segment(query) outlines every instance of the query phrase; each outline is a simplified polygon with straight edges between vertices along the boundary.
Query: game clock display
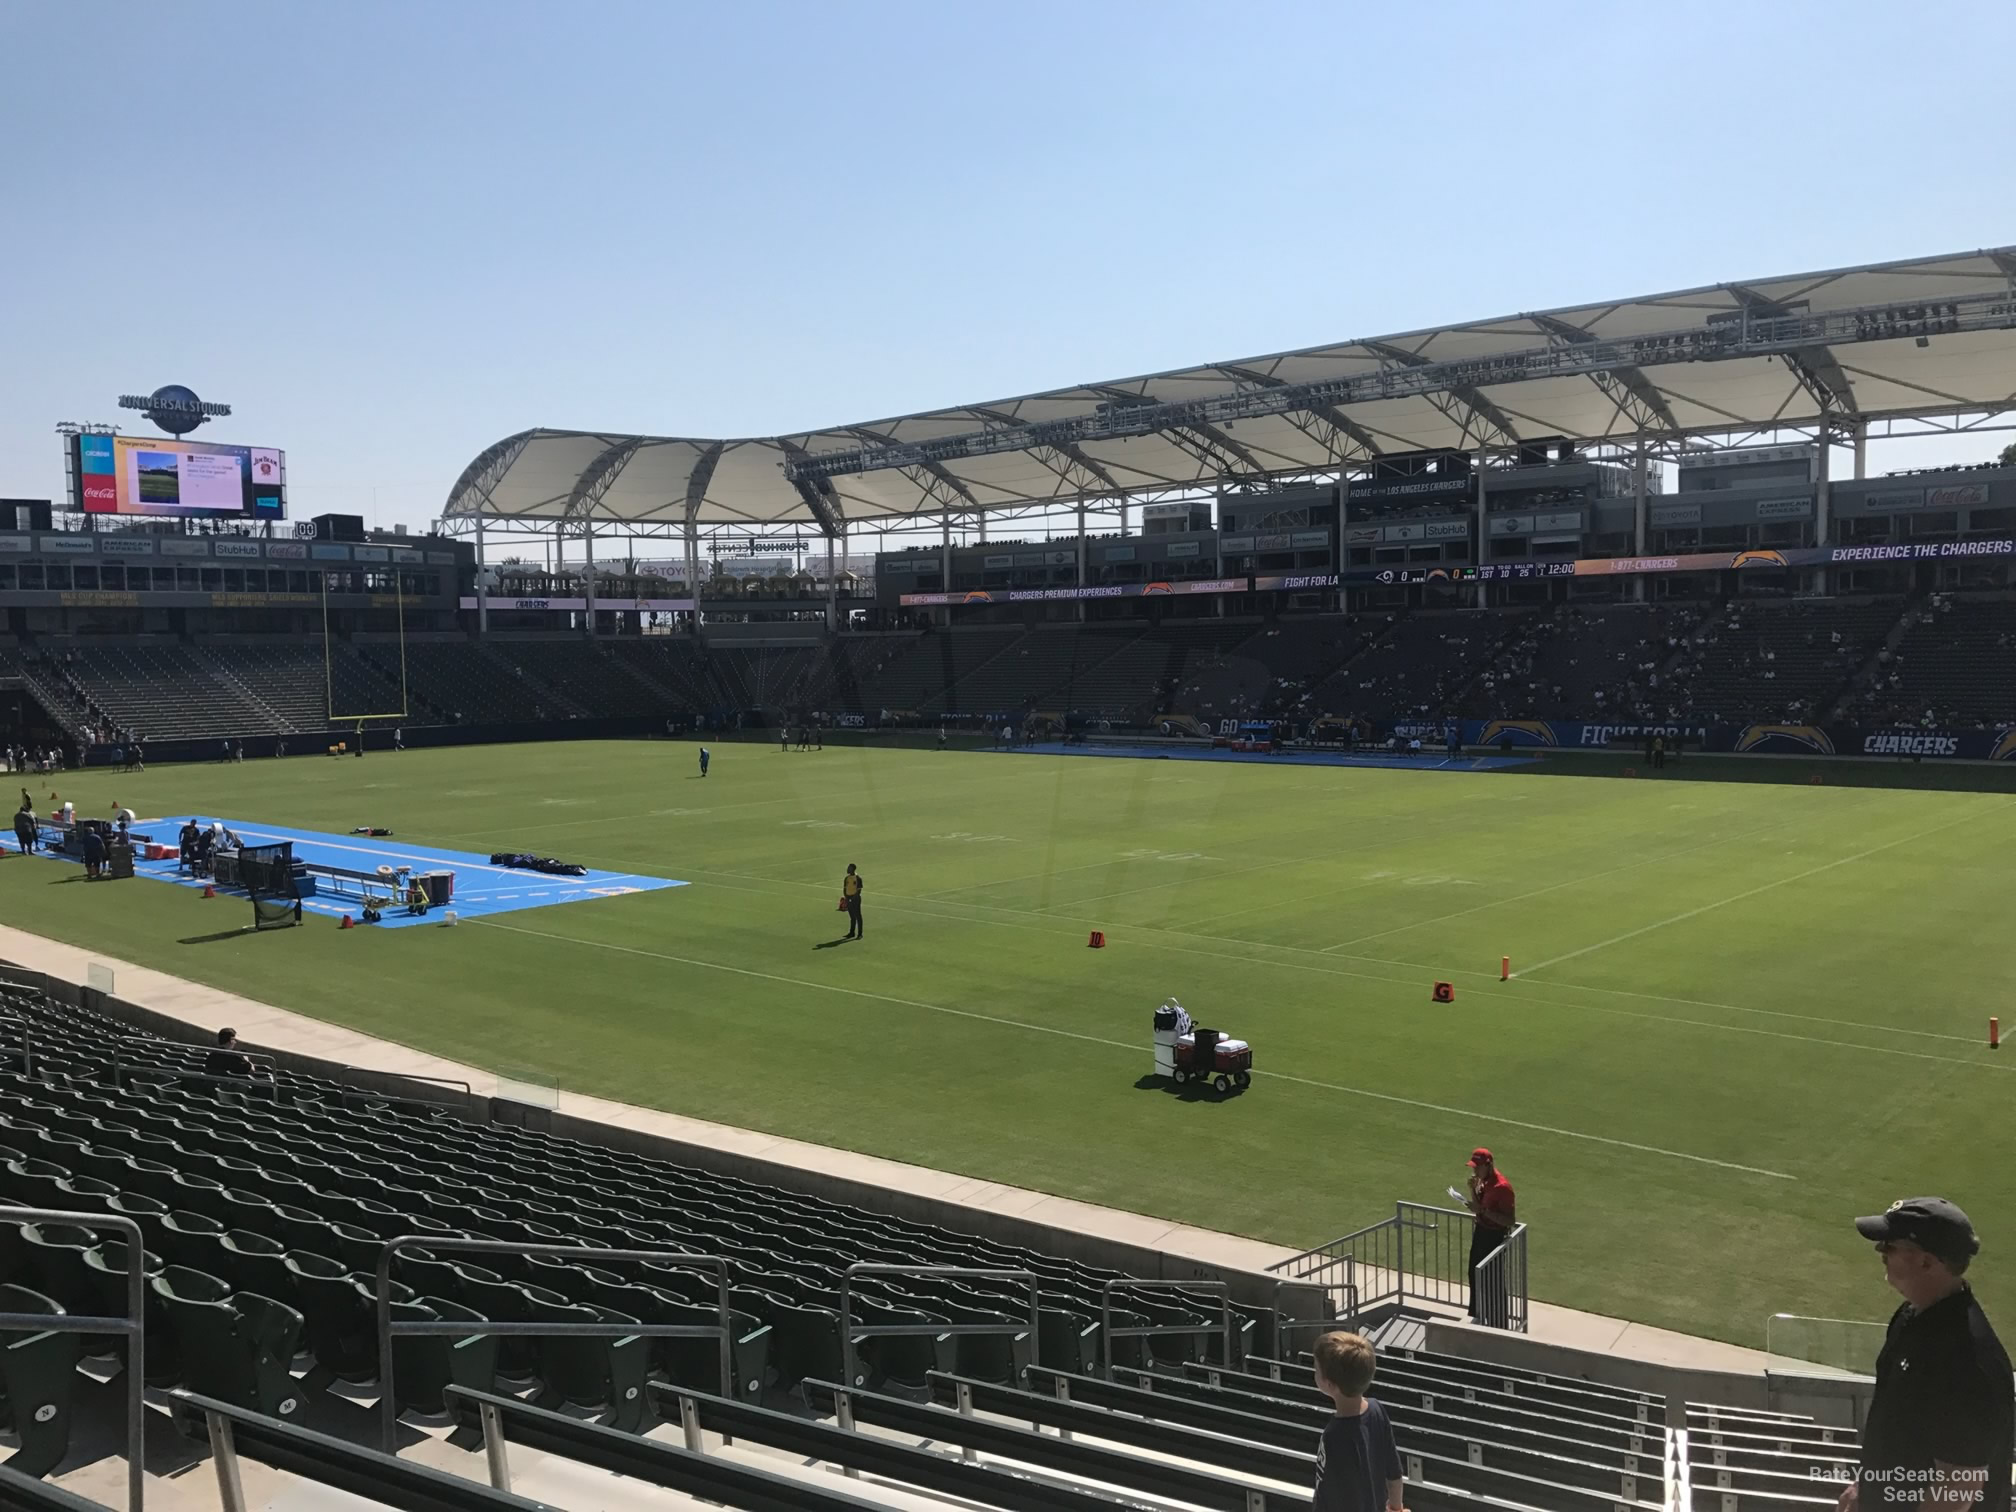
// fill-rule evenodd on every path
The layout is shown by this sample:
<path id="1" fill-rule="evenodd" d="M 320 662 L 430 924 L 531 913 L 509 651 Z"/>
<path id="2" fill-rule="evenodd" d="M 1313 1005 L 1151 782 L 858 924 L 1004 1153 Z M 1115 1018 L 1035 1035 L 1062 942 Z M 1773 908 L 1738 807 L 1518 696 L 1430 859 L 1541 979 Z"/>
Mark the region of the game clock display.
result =
<path id="1" fill-rule="evenodd" d="M 85 514 L 284 520 L 285 516 L 286 456 L 278 449 L 117 435 L 85 434 L 73 437 L 74 508 Z"/>

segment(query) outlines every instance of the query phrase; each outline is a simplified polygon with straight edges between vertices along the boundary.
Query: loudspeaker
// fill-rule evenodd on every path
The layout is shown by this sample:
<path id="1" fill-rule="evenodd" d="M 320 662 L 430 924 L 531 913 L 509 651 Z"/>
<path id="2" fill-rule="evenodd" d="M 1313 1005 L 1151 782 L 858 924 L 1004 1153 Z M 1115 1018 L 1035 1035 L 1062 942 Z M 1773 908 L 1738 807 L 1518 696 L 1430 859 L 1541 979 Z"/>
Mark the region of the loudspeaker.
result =
<path id="1" fill-rule="evenodd" d="M 319 540 L 343 542 L 362 542 L 365 538 L 364 524 L 362 516 L 325 514 L 313 518 Z"/>

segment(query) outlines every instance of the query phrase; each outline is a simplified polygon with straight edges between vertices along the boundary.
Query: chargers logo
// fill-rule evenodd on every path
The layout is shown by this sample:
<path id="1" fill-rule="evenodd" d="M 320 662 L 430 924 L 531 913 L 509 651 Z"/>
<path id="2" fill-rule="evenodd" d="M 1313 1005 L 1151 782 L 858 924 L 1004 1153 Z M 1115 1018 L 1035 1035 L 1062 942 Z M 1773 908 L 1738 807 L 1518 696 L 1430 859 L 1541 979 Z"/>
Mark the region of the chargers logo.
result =
<path id="1" fill-rule="evenodd" d="M 1143 596 L 1164 595 L 1172 594 L 1174 590 L 1169 582 L 1163 581 L 1146 583 L 1141 590 Z"/>
<path id="2" fill-rule="evenodd" d="M 1735 752 L 1767 751 L 1787 747 L 1827 755 L 1836 754 L 1834 745 L 1824 730 L 1813 725 L 1758 724 L 1746 727 L 1734 745 Z"/>
<path id="3" fill-rule="evenodd" d="M 1784 567 L 1788 564 L 1782 552 L 1770 549 L 1744 550 L 1736 554 L 1730 564 L 1732 568 L 1742 568 L 1748 566 L 1769 566 Z"/>
<path id="4" fill-rule="evenodd" d="M 966 591 L 961 597 L 960 602 L 967 603 L 989 603 L 993 602 L 991 594 L 986 591 Z"/>
<path id="5" fill-rule="evenodd" d="M 1515 745 L 1554 747 L 1558 744 L 1553 730 L 1547 722 L 1535 720 L 1511 720 L 1499 719 L 1486 722 L 1476 743 L 1487 747 L 1497 745 L 1508 740 Z"/>
<path id="6" fill-rule="evenodd" d="M 2016 758 L 2016 726 L 2002 729 L 1990 752 L 1989 759 L 1996 761 Z"/>

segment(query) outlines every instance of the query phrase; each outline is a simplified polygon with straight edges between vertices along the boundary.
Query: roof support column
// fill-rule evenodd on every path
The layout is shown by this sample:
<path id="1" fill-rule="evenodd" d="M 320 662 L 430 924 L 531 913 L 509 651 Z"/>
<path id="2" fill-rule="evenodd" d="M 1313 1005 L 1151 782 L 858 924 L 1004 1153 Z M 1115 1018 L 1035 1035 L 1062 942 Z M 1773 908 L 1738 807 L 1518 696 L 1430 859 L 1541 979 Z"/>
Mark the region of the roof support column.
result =
<path id="1" fill-rule="evenodd" d="M 1076 584 L 1081 590 L 1087 585 L 1087 514 L 1085 504 L 1081 498 L 1077 508 L 1076 566 Z M 1076 618 L 1082 622 L 1086 616 L 1086 604 L 1082 597 L 1077 602 Z"/>
<path id="2" fill-rule="evenodd" d="M 1484 564 L 1487 539 L 1487 452 L 1481 445 L 1477 450 L 1475 462 L 1475 511 L 1473 560 L 1480 567 Z M 1487 585 L 1480 580 L 1474 587 L 1473 605 L 1482 609 L 1487 603 Z"/>
<path id="3" fill-rule="evenodd" d="M 1815 507 L 1815 544 L 1822 547 L 1829 544 L 1831 523 L 1830 472 L 1830 454 L 1832 434 L 1832 417 L 1830 411 L 1823 406 L 1817 431 L 1818 442 L 1814 465 Z M 1831 591 L 1829 571 L 1823 567 L 1815 572 L 1814 587 L 1816 592 L 1825 596 Z"/>
<path id="4" fill-rule="evenodd" d="M 1647 552 L 1648 518 L 1646 438 L 1641 431 L 1637 439 L 1634 453 L 1632 478 L 1634 507 L 1634 554 L 1643 557 Z M 1647 590 L 1646 575 L 1642 572 L 1633 575 L 1633 599 L 1643 603 Z"/>
<path id="5" fill-rule="evenodd" d="M 943 590 L 949 597 L 953 592 L 952 529 L 950 509 L 942 516 L 941 579 Z M 948 601 L 944 617 L 947 629 L 952 625 L 953 615 Z"/>
<path id="6" fill-rule="evenodd" d="M 589 638 L 594 639 L 597 633 L 596 618 L 597 611 L 595 565 L 594 560 L 592 522 L 584 530 L 584 573 L 587 634 Z"/>
<path id="7" fill-rule="evenodd" d="M 488 622 L 487 607 L 489 597 L 486 568 L 484 517 L 480 512 L 476 516 L 475 545 L 477 620 L 478 637 L 487 637 Z"/>
<path id="8" fill-rule="evenodd" d="M 695 638 L 699 639 L 702 622 L 697 518 L 695 509 L 689 505 L 684 528 L 685 550 L 688 587 L 693 599 L 693 606 L 690 616 L 690 629 Z"/>
<path id="9" fill-rule="evenodd" d="M 838 570 L 835 557 L 835 535 L 828 532 L 826 539 L 827 590 L 826 623 L 828 633 L 835 633 L 838 628 L 837 583 Z M 841 538 L 844 542 L 846 526 L 844 519 L 841 523 Z"/>
<path id="10" fill-rule="evenodd" d="M 1853 428 L 1853 478 L 1858 482 L 1866 477 L 1867 421 L 1858 416 Z"/>
<path id="11" fill-rule="evenodd" d="M 1823 409 L 1821 415 L 1815 461 L 1816 520 L 1815 531 L 1815 544 L 1821 546 L 1829 545 L 1830 527 L 1830 457 L 1832 434 L 1831 414 Z"/>

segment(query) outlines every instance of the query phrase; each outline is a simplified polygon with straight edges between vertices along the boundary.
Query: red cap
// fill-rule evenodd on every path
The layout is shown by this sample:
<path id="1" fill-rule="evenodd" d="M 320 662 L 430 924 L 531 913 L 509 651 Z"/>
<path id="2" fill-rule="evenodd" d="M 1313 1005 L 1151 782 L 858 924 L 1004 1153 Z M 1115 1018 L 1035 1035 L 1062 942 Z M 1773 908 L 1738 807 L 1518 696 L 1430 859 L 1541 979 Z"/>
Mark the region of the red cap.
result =
<path id="1" fill-rule="evenodd" d="M 1488 1148 L 1478 1147 L 1473 1152 L 1468 1163 L 1473 1167 L 1485 1163 L 1491 1163 L 1493 1159 L 1492 1153 Z"/>

